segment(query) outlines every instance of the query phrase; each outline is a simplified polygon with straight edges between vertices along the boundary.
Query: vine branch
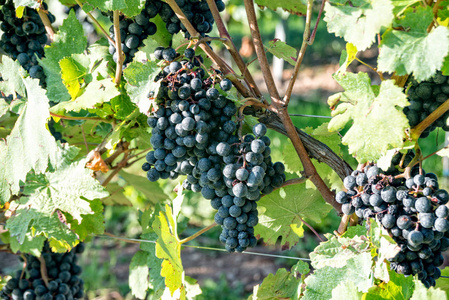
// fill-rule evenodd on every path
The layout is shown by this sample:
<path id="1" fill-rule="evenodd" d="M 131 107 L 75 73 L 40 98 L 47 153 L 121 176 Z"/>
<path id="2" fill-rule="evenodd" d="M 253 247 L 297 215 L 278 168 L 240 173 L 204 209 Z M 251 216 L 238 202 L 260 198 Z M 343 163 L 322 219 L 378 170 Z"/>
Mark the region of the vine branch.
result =
<path id="1" fill-rule="evenodd" d="M 445 113 L 449 110 L 449 99 L 448 99 L 443 103 L 434 111 L 429 115 L 421 122 L 413 128 L 411 130 L 410 135 L 413 140 L 417 140 L 420 136 L 425 130 L 428 127 Z"/>
<path id="2" fill-rule="evenodd" d="M 93 117 L 82 117 L 66 116 L 57 114 L 50 112 L 50 115 L 53 117 L 61 119 L 70 120 L 78 120 L 95 121 L 110 122 L 109 120 L 101 119 L 103 118 Z"/>
<path id="3" fill-rule="evenodd" d="M 218 225 L 214 222 L 214 223 L 200 230 L 194 234 L 186 238 L 179 241 L 180 244 L 183 244 L 192 240 L 199 236 L 208 231 Z"/>
<path id="4" fill-rule="evenodd" d="M 109 34 L 98 21 L 90 12 L 85 12 L 87 15 L 97 26 L 103 33 L 105 36 L 114 47 L 116 47 L 116 42 L 111 38 Z M 75 1 L 80 8 L 83 9 L 83 5 L 82 4 L 79 0 L 75 0 Z"/>
<path id="5" fill-rule="evenodd" d="M 38 11 L 37 9 L 38 14 L 44 25 L 46 32 L 49 34 L 50 38 L 51 41 L 55 41 L 54 40 L 55 33 L 50 21 L 47 14 L 43 11 L 39 9 Z"/>

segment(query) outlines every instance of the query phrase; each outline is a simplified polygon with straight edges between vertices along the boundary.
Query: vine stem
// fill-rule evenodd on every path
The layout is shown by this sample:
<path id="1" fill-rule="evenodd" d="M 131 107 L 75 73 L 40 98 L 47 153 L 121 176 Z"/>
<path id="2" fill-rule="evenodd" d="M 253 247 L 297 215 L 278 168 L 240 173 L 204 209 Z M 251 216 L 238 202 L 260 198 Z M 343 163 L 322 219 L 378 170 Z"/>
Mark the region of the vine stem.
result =
<path id="1" fill-rule="evenodd" d="M 208 4 L 218 29 L 220 37 L 224 38 L 226 41 L 223 43 L 233 58 L 237 66 L 244 77 L 246 82 L 253 92 L 255 96 L 260 98 L 262 95 L 256 84 L 254 79 L 248 69 L 240 54 L 235 45 L 222 19 L 214 0 L 206 0 Z"/>
<path id="2" fill-rule="evenodd" d="M 179 241 L 180 244 L 183 244 L 192 240 L 199 236 L 208 231 L 218 225 L 214 222 L 214 223 L 200 230 L 194 234 L 186 238 Z"/>
<path id="3" fill-rule="evenodd" d="M 39 16 L 43 23 L 47 33 L 49 34 L 51 42 L 52 41 L 54 41 L 55 32 L 47 15 L 45 12 L 39 9 L 40 10 L 37 10 Z"/>
<path id="4" fill-rule="evenodd" d="M 433 9 L 434 18 L 433 18 L 431 23 L 427 29 L 428 34 L 432 29 L 436 22 L 437 14 L 439 6 L 442 1 L 443 0 L 437 0 L 435 4 L 434 5 L 432 11 Z"/>
<path id="5" fill-rule="evenodd" d="M 446 112 L 449 110 L 449 99 L 448 99 L 443 103 L 434 111 L 421 122 L 413 128 L 411 130 L 410 135 L 413 140 L 417 140 L 425 129 L 429 126 Z"/>
<path id="6" fill-rule="evenodd" d="M 107 186 L 107 184 L 111 181 L 114 176 L 120 172 L 122 168 L 123 168 L 127 165 L 128 157 L 128 152 L 126 151 L 124 151 L 124 156 L 122 160 L 116 165 L 116 169 L 114 169 L 110 175 L 100 184 L 103 186 Z"/>
<path id="7" fill-rule="evenodd" d="M 266 84 L 272 100 L 270 107 L 271 110 L 278 115 L 285 128 L 287 135 L 290 139 L 304 167 L 304 177 L 310 179 L 320 192 L 326 202 L 330 203 L 340 214 L 341 210 L 341 205 L 336 202 L 334 198 L 334 194 L 327 186 L 323 180 L 319 175 L 310 159 L 306 150 L 287 111 L 287 105 L 282 102 L 281 100 L 273 79 L 265 52 L 258 25 L 253 2 L 252 0 L 244 0 L 245 8 L 247 13 L 248 21 L 253 39 L 257 56 L 259 60 Z"/>
<path id="8" fill-rule="evenodd" d="M 302 219 L 300 216 L 298 216 L 301 221 L 302 222 L 314 233 L 321 242 L 325 242 L 325 241 L 313 227 Z"/>
<path id="9" fill-rule="evenodd" d="M 164 0 L 170 6 L 184 26 L 185 26 L 190 35 L 193 37 L 199 38 L 200 36 L 196 29 L 192 25 L 178 5 L 175 0 Z M 227 65 L 221 57 L 217 54 L 206 44 L 202 43 L 200 46 L 201 48 L 218 68 L 222 71 L 224 75 L 233 74 L 233 70 Z M 229 76 L 229 78 L 239 92 L 245 97 L 249 97 L 253 96 L 251 92 L 240 82 L 236 76 Z"/>
<path id="10" fill-rule="evenodd" d="M 292 185 L 301 184 L 307 181 L 308 179 L 305 177 L 297 177 L 299 178 L 290 179 L 284 182 L 281 187 L 274 189 L 275 190 L 288 186 Z"/>
<path id="11" fill-rule="evenodd" d="M 102 118 L 92 117 L 80 117 L 66 116 L 57 114 L 50 112 L 50 115 L 53 117 L 61 119 L 70 120 L 77 120 L 96 121 L 109 122 L 108 120 L 100 119 Z"/>
<path id="12" fill-rule="evenodd" d="M 340 223 L 336 233 L 339 235 L 341 235 L 345 232 L 348 225 L 350 221 L 350 216 L 346 215 L 343 215 Z"/>
<path id="13" fill-rule="evenodd" d="M 46 287 L 48 288 L 48 284 L 49 282 L 48 277 L 46 264 L 44 259 L 42 255 L 38 257 L 38 259 L 40 262 L 40 270 L 42 277 L 42 278 L 44 282 Z"/>
<path id="14" fill-rule="evenodd" d="M 296 61 L 293 73 L 290 78 L 290 80 L 283 101 L 286 106 L 289 102 L 290 101 L 294 86 L 299 73 L 299 70 L 307 48 L 309 44 L 312 13 L 312 8 L 313 0 L 308 0 L 307 9 L 305 28 L 303 36 L 303 41 L 299 52 Z M 317 28 L 319 19 L 318 18 L 316 26 Z M 322 4 L 324 5 L 325 0 Z"/>
<path id="15" fill-rule="evenodd" d="M 114 47 L 116 47 L 116 43 L 115 42 L 109 35 L 109 34 L 98 21 L 90 12 L 85 12 L 87 15 L 97 26 L 103 33 L 105 36 Z M 81 9 L 83 8 L 83 4 L 78 0 L 74 0 Z"/>
<path id="16" fill-rule="evenodd" d="M 115 79 L 116 85 L 119 86 L 121 79 L 123 63 L 124 63 L 124 55 L 122 51 L 121 44 L 120 28 L 119 23 L 119 12 L 120 11 L 117 10 L 113 11 L 113 16 L 114 32 L 115 40 L 116 52 L 118 53 L 116 70 Z"/>

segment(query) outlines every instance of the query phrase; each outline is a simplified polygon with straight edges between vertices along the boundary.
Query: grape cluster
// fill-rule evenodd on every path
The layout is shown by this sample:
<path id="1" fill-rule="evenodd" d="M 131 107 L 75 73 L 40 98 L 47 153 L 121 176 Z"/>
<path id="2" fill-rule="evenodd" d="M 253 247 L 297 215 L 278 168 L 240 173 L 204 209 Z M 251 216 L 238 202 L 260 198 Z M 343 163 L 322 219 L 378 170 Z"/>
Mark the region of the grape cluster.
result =
<path id="1" fill-rule="evenodd" d="M 0 0 L 2 6 L 0 16 L 0 28 L 3 34 L 0 40 L 0 48 L 9 56 L 18 61 L 25 70 L 27 70 L 32 78 L 38 78 L 43 86 L 45 79 L 45 75 L 42 67 L 38 65 L 38 58 L 42 58 L 44 54 L 44 46 L 47 42 L 47 37 L 45 28 L 36 10 L 25 7 L 22 18 L 17 18 L 13 1 L 11 0 Z M 56 18 L 50 13 L 48 14 L 49 21 L 53 23 Z M 48 9 L 46 3 L 43 3 L 43 8 Z"/>
<path id="2" fill-rule="evenodd" d="M 81 267 L 77 265 L 77 258 L 76 254 L 84 252 L 84 245 L 80 244 L 67 253 L 52 253 L 47 243 L 41 256 L 45 262 L 45 268 L 48 279 L 48 284 L 45 283 L 41 272 L 41 263 L 39 259 L 31 255 L 25 255 L 26 265 L 25 272 L 19 270 L 13 278 L 11 278 L 0 292 L 0 299 L 5 300 L 35 300 L 49 300 L 53 299 L 58 300 L 67 300 L 80 299 L 84 297 L 84 282 L 79 276 L 82 271 Z"/>
<path id="3" fill-rule="evenodd" d="M 153 56 L 166 62 L 157 80 L 161 80 L 161 86 L 157 95 L 148 95 L 155 97 L 159 108 L 148 117 L 148 124 L 152 129 L 151 143 L 154 149 L 148 153 L 142 169 L 147 172 L 147 178 L 152 182 L 162 179 L 174 179 L 181 175 L 188 176 L 183 183 L 184 188 L 201 193 L 204 198 L 211 200 L 211 206 L 218 210 L 214 220 L 224 228 L 220 238 L 226 245 L 227 251 L 244 251 L 246 247 L 255 245 L 254 228 L 258 221 L 256 201 L 260 199 L 261 193 L 269 193 L 285 182 L 284 166 L 280 163 L 272 164 L 270 154 L 270 139 L 265 136 L 266 126 L 258 123 L 253 129 L 254 136 L 246 135 L 241 142 L 236 134 L 237 125 L 232 118 L 237 114 L 237 108 L 233 102 L 220 93 L 220 89 L 224 93 L 233 87 L 229 79 L 220 79 L 220 73 L 215 70 L 210 74 L 201 68 L 202 56 L 195 56 L 195 50 L 188 48 L 181 57 L 173 48 L 157 48 Z"/>
<path id="4" fill-rule="evenodd" d="M 446 205 L 449 200 L 449 195 L 447 191 L 439 188 L 438 180 L 435 174 L 429 173 L 423 175 L 419 173 L 408 179 L 399 179 L 385 174 L 375 165 L 365 167 L 363 171 L 355 171 L 344 179 L 344 185 L 347 190 L 338 192 L 336 196 L 336 201 L 341 204 L 343 213 L 347 215 L 355 214 L 362 220 L 377 218 L 397 243 L 401 250 L 394 258 L 390 259 L 390 267 L 398 273 L 406 275 L 416 275 L 427 287 L 435 285 L 435 280 L 441 276 L 441 270 L 437 267 L 442 266 L 444 259 L 441 253 L 449 249 L 449 210 Z"/>
<path id="5" fill-rule="evenodd" d="M 212 31 L 214 19 L 206 0 L 176 0 L 176 2 L 194 28 L 203 36 Z M 154 0 L 149 3 L 147 10 L 152 12 L 154 15 L 159 14 L 164 22 L 169 33 L 175 34 L 181 31 L 185 33 L 185 38 L 190 38 L 190 35 L 175 13 L 168 4 L 160 0 Z M 224 11 L 225 5 L 222 0 L 215 0 L 217 7 L 220 12 Z"/>
<path id="6" fill-rule="evenodd" d="M 418 82 L 415 80 L 411 80 L 408 85 L 408 99 L 410 103 L 409 107 L 404 108 L 404 112 L 408 118 L 410 126 L 414 127 L 422 121 L 440 106 L 444 102 L 449 98 L 449 78 L 445 76 L 439 71 L 434 77 L 427 81 Z M 446 131 L 449 131 L 449 126 L 446 122 L 449 117 L 449 111 L 438 119 L 421 134 L 421 137 L 424 138 L 428 136 L 430 132 L 439 127 Z"/>
<path id="7" fill-rule="evenodd" d="M 143 46 L 143 41 L 149 36 L 153 36 L 157 31 L 157 25 L 149 20 L 153 18 L 158 14 L 154 12 L 152 6 L 153 1 L 147 0 L 144 8 L 139 15 L 138 15 L 133 19 L 124 18 L 122 15 L 119 25 L 120 31 L 121 47 L 125 55 L 125 64 L 131 62 L 139 47 Z M 110 41 L 109 52 L 113 57 L 114 61 L 117 62 L 118 58 L 118 54 L 114 45 Z M 114 28 L 113 24 L 109 29 L 110 37 L 115 40 Z"/>

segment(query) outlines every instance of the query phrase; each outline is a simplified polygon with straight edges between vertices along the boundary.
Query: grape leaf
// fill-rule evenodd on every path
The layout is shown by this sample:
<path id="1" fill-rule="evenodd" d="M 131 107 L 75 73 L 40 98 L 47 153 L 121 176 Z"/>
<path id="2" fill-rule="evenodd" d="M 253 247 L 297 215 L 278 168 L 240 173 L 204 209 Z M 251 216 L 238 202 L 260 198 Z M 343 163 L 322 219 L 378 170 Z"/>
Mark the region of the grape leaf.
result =
<path id="1" fill-rule="evenodd" d="M 429 289 L 425 287 L 423 283 L 419 280 L 414 280 L 415 285 L 415 289 L 412 296 L 409 300 L 419 300 L 423 299 L 430 300 L 447 300 L 447 294 L 442 290 L 438 288 L 430 287 Z"/>
<path id="2" fill-rule="evenodd" d="M 167 47 L 171 45 L 172 41 L 176 35 L 174 36 L 168 32 L 165 23 L 162 19 L 159 14 L 151 20 L 157 27 L 157 34 L 152 36 L 148 36 L 143 42 L 144 46 L 139 49 L 146 54 L 147 59 L 151 60 L 150 56 L 158 46 Z M 184 40 L 186 38 L 182 37 Z M 172 46 L 175 47 L 175 44 Z"/>
<path id="3" fill-rule="evenodd" d="M 55 113 L 62 113 L 65 111 L 73 111 L 78 112 L 83 109 L 87 109 L 94 108 L 95 106 L 109 101 L 113 98 L 120 95 L 120 93 L 117 89 L 114 83 L 109 79 L 103 79 L 98 81 L 94 81 L 89 84 L 81 95 L 72 101 L 68 101 L 62 102 L 51 108 L 51 111 Z"/>
<path id="4" fill-rule="evenodd" d="M 13 209 L 15 213 L 7 222 L 7 227 L 10 231 L 12 237 L 16 237 L 19 243 L 23 242 L 26 234 L 30 229 L 37 235 L 43 234 L 54 240 L 54 245 L 59 242 L 68 250 L 77 243 L 78 237 L 67 225 L 67 220 L 61 217 L 61 213 L 67 213 L 81 225 L 77 228 L 82 228 L 81 234 L 86 234 L 90 222 L 82 224 L 82 215 L 94 213 L 87 198 L 91 200 L 98 198 L 106 197 L 108 193 L 104 189 L 92 176 L 92 171 L 85 167 L 86 160 L 72 162 L 74 154 L 73 147 L 66 150 L 58 149 L 59 159 L 54 168 L 40 175 L 30 173 L 27 177 L 23 191 L 24 195 Z"/>
<path id="5" fill-rule="evenodd" d="M 17 93 L 22 96 L 26 96 L 26 88 L 22 78 L 26 76 L 26 72 L 20 65 L 18 61 L 13 60 L 7 56 L 2 56 L 2 62 L 0 65 L 0 72 L 2 75 L 2 81 L 0 81 L 0 90 L 5 93 L 6 96 L 11 94 L 15 96 L 16 92 Z"/>
<path id="6" fill-rule="evenodd" d="M 169 289 L 172 295 L 176 290 L 180 289 L 185 299 L 185 291 L 183 283 L 184 279 L 184 271 L 181 259 L 181 245 L 177 236 L 177 232 L 174 230 L 176 227 L 176 221 L 170 205 L 165 205 L 166 213 L 160 212 L 153 223 L 153 228 L 158 237 L 156 245 L 156 257 L 163 259 L 161 274 L 165 279 L 165 284 Z"/>
<path id="7" fill-rule="evenodd" d="M 286 11 L 292 13 L 290 14 L 305 15 L 307 11 L 307 2 L 303 1 L 293 0 L 255 0 L 256 4 L 263 7 L 267 7 L 275 11 L 279 8 L 281 8 Z"/>
<path id="8" fill-rule="evenodd" d="M 335 34 L 337 36 L 342 37 L 348 42 L 353 44 L 358 50 L 362 51 L 367 49 L 374 43 L 376 35 L 379 33 L 382 27 L 387 27 L 393 22 L 393 6 L 390 0 L 358 0 L 354 1 L 340 0 L 331 0 L 326 3 L 324 8 L 325 14 L 324 21 L 327 22 L 328 31 Z"/>
<path id="9" fill-rule="evenodd" d="M 139 108 L 140 112 L 147 113 L 149 110 L 153 101 L 151 99 L 157 96 L 160 84 L 161 83 L 153 81 L 160 72 L 160 68 L 154 61 L 149 61 L 145 63 L 137 62 L 131 62 L 124 71 L 124 76 L 127 81 L 127 83 L 125 87 L 132 102 L 136 104 Z M 149 95 L 151 91 L 154 96 Z"/>
<path id="10" fill-rule="evenodd" d="M 403 18 L 400 18 L 395 27 L 400 27 L 402 30 L 393 29 L 389 29 L 383 34 L 378 61 L 378 70 L 384 72 L 395 72 L 400 76 L 413 73 L 414 77 L 419 81 L 425 80 L 431 77 L 442 67 L 444 59 L 447 55 L 449 51 L 449 29 L 443 26 L 439 26 L 429 33 L 427 33 L 427 28 L 433 20 L 433 14 L 431 6 L 426 8 L 419 6 L 420 7 L 409 8 L 405 13 Z"/>
<path id="11" fill-rule="evenodd" d="M 24 6 L 29 7 L 34 9 L 39 8 L 40 4 L 38 1 L 32 0 L 13 0 L 14 4 L 15 7 L 17 8 L 21 6 Z"/>
<path id="12" fill-rule="evenodd" d="M 133 296 L 134 296 L 140 299 L 145 299 L 146 293 L 149 286 L 149 269 L 147 264 L 149 253 L 139 250 L 141 251 L 136 252 L 131 261 L 129 268 L 129 285 Z"/>
<path id="13" fill-rule="evenodd" d="M 438 16 L 441 21 L 444 21 L 449 18 L 449 1 L 447 0 L 443 0 L 445 1 L 441 1 L 439 5 Z"/>
<path id="14" fill-rule="evenodd" d="M 83 214 L 81 223 L 78 223 L 71 215 L 67 214 L 67 220 L 70 224 L 70 228 L 78 235 L 80 240 L 84 240 L 91 234 L 103 234 L 105 229 L 104 220 L 102 200 L 94 200 L 90 202 L 90 207 L 93 213 L 94 214 Z"/>
<path id="15" fill-rule="evenodd" d="M 167 200 L 169 197 L 161 188 L 159 184 L 155 182 L 149 182 L 147 178 L 145 177 L 121 171 L 119 174 L 127 183 L 131 185 L 137 190 L 146 196 L 149 201 L 154 204 Z"/>
<path id="16" fill-rule="evenodd" d="M 254 293 L 252 299 L 254 300 L 275 299 L 284 299 L 288 298 L 295 299 L 299 298 L 298 291 L 300 288 L 301 279 L 298 279 L 285 269 L 281 268 L 277 270 L 276 275 L 270 274 L 265 278 L 261 284 L 254 287 Z"/>
<path id="17" fill-rule="evenodd" d="M 346 43 L 346 50 L 342 50 L 339 63 L 340 68 L 338 69 L 336 73 L 340 73 L 345 72 L 348 67 L 356 58 L 358 51 L 356 46 L 355 46 L 351 43 Z"/>
<path id="18" fill-rule="evenodd" d="M 353 73 L 334 75 L 335 80 L 346 90 L 341 94 L 340 103 L 332 113 L 333 117 L 329 124 L 329 131 L 337 131 L 341 129 L 350 121 L 352 121 L 352 125 L 341 141 L 349 146 L 349 152 L 355 155 L 359 163 L 363 163 L 367 161 L 375 161 L 384 154 L 391 148 L 402 147 L 405 136 L 405 129 L 409 127 L 408 121 L 401 108 L 408 105 L 407 99 L 401 88 L 395 86 L 393 80 L 388 80 L 382 81 L 378 93 L 376 93 L 377 88 L 372 87 L 368 74 L 364 73 L 353 74 Z"/>
<path id="19" fill-rule="evenodd" d="M 392 3 L 394 6 L 393 12 L 395 16 L 400 16 L 405 10 L 405 9 L 414 4 L 420 1 L 418 0 L 392 0 Z"/>
<path id="20" fill-rule="evenodd" d="M 297 52 L 296 49 L 288 45 L 284 42 L 278 39 L 274 39 L 269 41 L 268 46 L 266 50 L 271 53 L 278 58 L 285 60 L 285 61 L 294 66 L 296 63 Z"/>
<path id="21" fill-rule="evenodd" d="M 33 255 L 39 257 L 43 248 L 46 237 L 42 235 L 40 236 L 33 236 L 29 231 L 25 236 L 25 238 L 21 244 L 20 245 L 17 239 L 13 238 L 9 240 L 9 244 L 13 252 L 16 253 L 19 251 L 23 253 L 28 253 Z"/>
<path id="22" fill-rule="evenodd" d="M 124 119 L 136 109 L 136 104 L 132 103 L 128 95 L 126 94 L 120 94 L 110 100 L 110 104 L 113 111 L 115 112 L 114 117 L 117 119 L 122 120 Z"/>
<path id="23" fill-rule="evenodd" d="M 77 19 L 74 10 L 71 10 L 68 17 L 64 21 L 58 32 L 55 36 L 54 42 L 49 46 L 45 48 L 45 57 L 40 62 L 40 64 L 43 68 L 46 75 L 47 91 L 47 95 L 51 101 L 58 103 L 58 102 L 67 101 L 71 99 L 70 95 L 61 78 L 61 69 L 59 63 L 60 60 L 73 54 L 82 54 L 85 50 L 87 46 L 87 40 L 84 34 L 83 27 Z"/>
<path id="24" fill-rule="evenodd" d="M 444 290 L 442 291 L 446 291 L 446 295 L 449 299 L 449 282 L 448 278 L 446 278 L 440 277 L 440 278 L 436 280 L 436 285 L 435 287 Z M 445 268 L 441 270 L 441 276 L 449 277 L 449 267 L 445 267 Z"/>
<path id="25" fill-rule="evenodd" d="M 47 168 L 49 162 L 54 163 L 56 160 L 55 152 L 57 151 L 57 146 L 54 139 L 51 134 L 46 128 L 47 119 L 50 117 L 48 110 L 48 100 L 43 90 L 36 79 L 27 78 L 22 80 L 26 88 L 28 99 L 21 109 L 20 114 L 10 134 L 5 141 L 0 141 L 0 205 L 9 200 L 11 194 L 15 195 L 20 191 L 19 182 L 24 181 L 28 172 L 32 169 L 37 173 L 43 173 Z"/>
<path id="26" fill-rule="evenodd" d="M 303 233 L 301 217 L 318 222 L 331 210 L 331 206 L 324 202 L 318 191 L 311 189 L 307 189 L 302 185 L 294 185 L 279 189 L 263 197 L 258 203 L 260 215 L 259 216 L 259 223 L 255 228 L 255 234 L 261 236 L 266 244 L 274 245 L 278 239 L 278 237 L 282 237 L 281 244 L 285 248 L 290 248 L 298 242 Z"/>
<path id="27" fill-rule="evenodd" d="M 371 277 L 370 279 L 372 263 L 372 258 L 370 253 L 362 253 L 348 260 L 346 265 L 341 268 L 335 268 L 327 266 L 323 268 L 315 270 L 316 271 L 305 279 L 306 287 L 302 300 L 323 299 L 330 299 L 332 296 L 332 290 L 343 282 L 352 281 L 357 288 L 357 289 L 366 293 L 373 283 Z"/>
<path id="28" fill-rule="evenodd" d="M 61 70 L 61 77 L 73 101 L 77 97 L 81 89 L 81 85 L 92 80 L 92 75 L 88 73 L 88 68 L 90 61 L 89 57 L 85 55 L 77 54 L 72 54 L 72 56 L 61 59 L 59 63 Z"/>
<path id="29" fill-rule="evenodd" d="M 135 16 L 140 13 L 144 6 L 146 0 L 111 0 L 107 1 L 101 0 L 88 0 L 87 3 L 105 12 L 110 11 L 118 10 L 124 13 L 127 17 L 131 17 Z"/>
<path id="30" fill-rule="evenodd" d="M 337 237 L 329 234 L 328 236 L 328 240 L 319 244 L 311 254 L 310 252 L 311 263 L 314 268 L 319 269 L 327 266 L 331 267 L 340 268 L 346 265 L 348 260 L 357 256 L 361 253 L 370 251 L 368 242 L 363 238 L 356 236 L 351 238 L 345 237 Z"/>
<path id="31" fill-rule="evenodd" d="M 331 300 L 357 300 L 362 299 L 362 293 L 358 291 L 357 287 L 355 285 L 352 281 L 345 281 L 343 282 L 342 282 L 338 285 L 332 291 L 332 296 Z"/>
<path id="32" fill-rule="evenodd" d="M 0 117 L 1 117 L 9 110 L 9 106 L 7 102 L 4 99 L 0 98 Z"/>
<path id="33" fill-rule="evenodd" d="M 412 276 L 406 277 L 397 273 L 393 271 L 389 272 L 390 281 L 387 283 L 384 282 L 373 288 L 365 295 L 365 300 L 398 299 L 409 299 L 412 295 L 415 285 Z"/>

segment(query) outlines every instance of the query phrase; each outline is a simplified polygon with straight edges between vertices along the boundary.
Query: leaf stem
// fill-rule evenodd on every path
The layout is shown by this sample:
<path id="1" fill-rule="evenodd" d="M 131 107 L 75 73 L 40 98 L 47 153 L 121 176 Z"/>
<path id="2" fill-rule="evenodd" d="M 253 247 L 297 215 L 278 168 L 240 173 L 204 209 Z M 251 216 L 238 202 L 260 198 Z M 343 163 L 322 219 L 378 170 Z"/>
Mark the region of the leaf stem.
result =
<path id="1" fill-rule="evenodd" d="M 40 272 L 45 285 L 48 289 L 49 278 L 48 277 L 46 264 L 44 259 L 42 255 L 38 257 L 38 259 L 40 262 Z"/>
<path id="2" fill-rule="evenodd" d="M 413 128 L 411 130 L 410 135 L 413 140 L 417 140 L 427 127 L 428 127 L 440 117 L 449 110 L 449 99 L 448 99 L 443 103 L 434 111 L 421 122 Z"/>
<path id="3" fill-rule="evenodd" d="M 114 34 L 115 38 L 116 52 L 118 54 L 117 58 L 117 62 L 115 78 L 116 85 L 119 86 L 121 81 L 122 69 L 124 61 L 124 55 L 122 51 L 121 44 L 120 28 L 119 23 L 120 22 L 119 17 L 119 10 L 114 10 L 113 13 Z"/>
<path id="4" fill-rule="evenodd" d="M 105 36 L 114 47 L 116 47 L 116 45 L 115 41 L 111 38 L 109 34 L 98 21 L 90 12 L 85 12 L 87 15 L 97 26 L 103 33 Z M 78 6 L 79 5 L 81 9 L 83 8 L 83 4 L 78 0 L 75 0 Z"/>
<path id="5" fill-rule="evenodd" d="M 313 227 L 302 219 L 300 216 L 298 216 L 301 221 L 302 222 L 314 233 L 321 242 L 325 242 L 325 241 Z"/>
<path id="6" fill-rule="evenodd" d="M 39 16 L 43 23 L 47 33 L 48 33 L 51 41 L 55 41 L 54 40 L 55 33 L 50 21 L 47 14 L 43 11 L 40 9 L 37 10 Z"/>
<path id="7" fill-rule="evenodd" d="M 180 244 L 183 244 L 192 240 L 199 236 L 208 231 L 218 225 L 214 222 L 214 223 L 200 230 L 194 234 L 186 238 L 179 241 Z"/>
<path id="8" fill-rule="evenodd" d="M 350 221 L 350 216 L 346 215 L 343 215 L 340 223 L 338 228 L 336 232 L 337 235 L 341 235 L 345 232 Z"/>
<path id="9" fill-rule="evenodd" d="M 433 9 L 434 18 L 433 18 L 431 23 L 427 29 L 427 32 L 430 33 L 430 32 L 436 23 L 439 6 L 442 1 L 443 0 L 437 0 L 435 4 L 434 5 L 432 11 Z"/>
<path id="10" fill-rule="evenodd" d="M 50 112 L 50 115 L 53 117 L 61 119 L 70 120 L 78 120 L 95 121 L 109 122 L 111 121 L 107 120 L 97 117 L 82 117 L 66 116 L 57 114 Z"/>

